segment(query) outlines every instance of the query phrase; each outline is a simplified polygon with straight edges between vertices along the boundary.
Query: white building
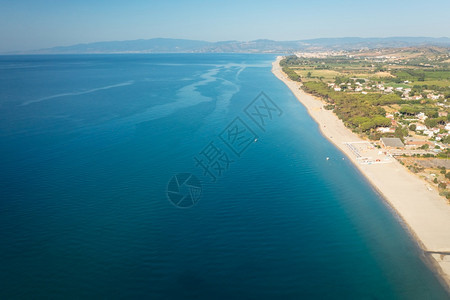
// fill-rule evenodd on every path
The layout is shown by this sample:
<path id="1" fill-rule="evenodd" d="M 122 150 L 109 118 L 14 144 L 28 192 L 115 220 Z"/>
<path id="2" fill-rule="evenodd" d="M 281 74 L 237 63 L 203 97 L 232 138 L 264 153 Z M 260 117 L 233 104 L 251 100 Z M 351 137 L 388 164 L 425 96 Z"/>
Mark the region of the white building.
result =
<path id="1" fill-rule="evenodd" d="M 424 130 L 423 133 L 429 137 L 430 137 L 430 138 L 434 136 L 434 132 L 430 130 Z"/>
<path id="2" fill-rule="evenodd" d="M 416 126 L 416 130 L 421 131 L 423 131 L 428 130 L 427 126 L 421 124 L 417 124 Z"/>
<path id="3" fill-rule="evenodd" d="M 445 130 L 450 131 L 450 123 L 447 123 L 445 126 Z"/>
<path id="4" fill-rule="evenodd" d="M 427 97 L 428 99 L 437 100 L 440 98 L 440 95 L 428 94 Z"/>
<path id="5" fill-rule="evenodd" d="M 385 133 L 393 133 L 396 131 L 392 128 L 388 127 L 379 127 L 376 129 L 378 132 Z"/>
<path id="6" fill-rule="evenodd" d="M 422 112 L 421 112 L 415 116 L 420 120 L 424 120 L 428 117 Z"/>

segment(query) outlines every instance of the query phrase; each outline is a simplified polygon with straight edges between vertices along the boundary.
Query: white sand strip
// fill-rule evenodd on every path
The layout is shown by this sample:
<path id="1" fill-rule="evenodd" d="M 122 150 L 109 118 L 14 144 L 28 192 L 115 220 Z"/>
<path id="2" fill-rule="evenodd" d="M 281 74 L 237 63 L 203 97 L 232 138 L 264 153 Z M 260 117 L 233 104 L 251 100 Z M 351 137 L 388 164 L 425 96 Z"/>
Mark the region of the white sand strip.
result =
<path id="1" fill-rule="evenodd" d="M 439 195 L 437 190 L 427 188 L 426 183 L 412 173 L 394 159 L 391 163 L 369 164 L 362 164 L 357 161 L 354 152 L 344 143 L 364 141 L 345 126 L 332 111 L 323 109 L 324 102 L 306 93 L 300 89 L 300 83 L 291 80 L 283 73 L 279 64 L 282 57 L 278 57 L 273 64 L 272 73 L 286 84 L 297 98 L 307 109 L 312 118 L 319 124 L 322 134 L 327 138 L 346 155 L 377 190 L 382 194 L 385 199 L 395 210 L 408 226 L 411 232 L 416 238 L 425 252 L 436 252 L 441 254 L 430 254 L 430 260 L 436 267 L 442 278 L 450 289 L 450 206 L 443 197 Z"/>

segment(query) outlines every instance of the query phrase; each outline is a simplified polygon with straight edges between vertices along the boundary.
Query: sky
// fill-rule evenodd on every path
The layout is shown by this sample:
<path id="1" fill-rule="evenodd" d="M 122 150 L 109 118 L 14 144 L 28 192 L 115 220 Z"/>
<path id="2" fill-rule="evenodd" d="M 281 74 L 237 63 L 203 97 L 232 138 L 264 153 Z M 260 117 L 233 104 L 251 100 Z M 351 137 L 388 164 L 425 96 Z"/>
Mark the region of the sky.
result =
<path id="1" fill-rule="evenodd" d="M 167 0 L 72 0 L 0 0 L 0 52 L 33 50 L 57 46 L 66 46 L 81 43 L 155 38 L 159 37 L 192 39 L 209 41 L 271 39 L 280 41 L 327 37 L 374 37 L 407 36 L 450 37 L 450 0 L 381 0 L 375 1 L 355 0 L 282 0 L 274 1 L 258 0 L 210 0 L 206 1 L 198 0 L 185 1 Z"/>

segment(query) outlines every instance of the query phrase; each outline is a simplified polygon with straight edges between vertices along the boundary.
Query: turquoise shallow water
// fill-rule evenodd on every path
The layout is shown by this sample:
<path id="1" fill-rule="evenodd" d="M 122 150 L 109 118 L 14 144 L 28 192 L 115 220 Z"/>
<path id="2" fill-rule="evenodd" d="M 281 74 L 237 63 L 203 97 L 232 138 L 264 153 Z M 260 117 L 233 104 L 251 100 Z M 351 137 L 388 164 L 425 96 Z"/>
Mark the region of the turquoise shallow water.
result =
<path id="1" fill-rule="evenodd" d="M 0 242 L 0 299 L 41 298 L 258 299 L 444 299 L 449 296 L 421 258 L 420 250 L 384 202 L 341 153 L 320 135 L 318 128 L 288 89 L 270 71 L 274 55 L 208 54 L 156 54 L 152 55 L 0 56 Z M 167 197 L 167 186 L 173 175 L 186 172 L 199 178 L 202 191 L 197 203 L 189 209 L 178 209 Z M 215 157 L 233 161 L 220 173 L 211 162 L 209 170 L 217 175 L 215 183 L 194 158 L 206 160 L 205 153 L 212 157 L 211 143 L 221 152 Z M 266 93 L 265 106 L 260 98 L 252 102 L 262 92 Z M 229 138 L 246 127 L 246 132 Z M 255 115 L 254 103 L 262 116 Z"/>

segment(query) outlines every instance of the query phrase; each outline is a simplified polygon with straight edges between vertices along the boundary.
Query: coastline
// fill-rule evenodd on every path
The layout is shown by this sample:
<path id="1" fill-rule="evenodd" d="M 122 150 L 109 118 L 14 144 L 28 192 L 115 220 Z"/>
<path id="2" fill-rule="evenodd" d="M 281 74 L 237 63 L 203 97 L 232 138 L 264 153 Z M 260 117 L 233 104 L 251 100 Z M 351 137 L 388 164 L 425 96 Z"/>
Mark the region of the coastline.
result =
<path id="1" fill-rule="evenodd" d="M 306 108 L 309 114 L 319 126 L 321 133 L 348 157 L 376 190 L 382 195 L 385 200 L 403 221 L 422 249 L 425 256 L 434 267 L 450 293 L 450 207 L 434 188 L 430 190 L 422 180 L 411 173 L 394 158 L 390 163 L 363 164 L 357 158 L 352 150 L 344 143 L 365 141 L 348 129 L 343 123 L 332 111 L 323 109 L 324 103 L 320 100 L 300 89 L 300 83 L 292 81 L 283 73 L 279 64 L 281 58 L 279 55 L 272 65 L 272 73 L 280 80 L 285 83 L 296 97 Z"/>

